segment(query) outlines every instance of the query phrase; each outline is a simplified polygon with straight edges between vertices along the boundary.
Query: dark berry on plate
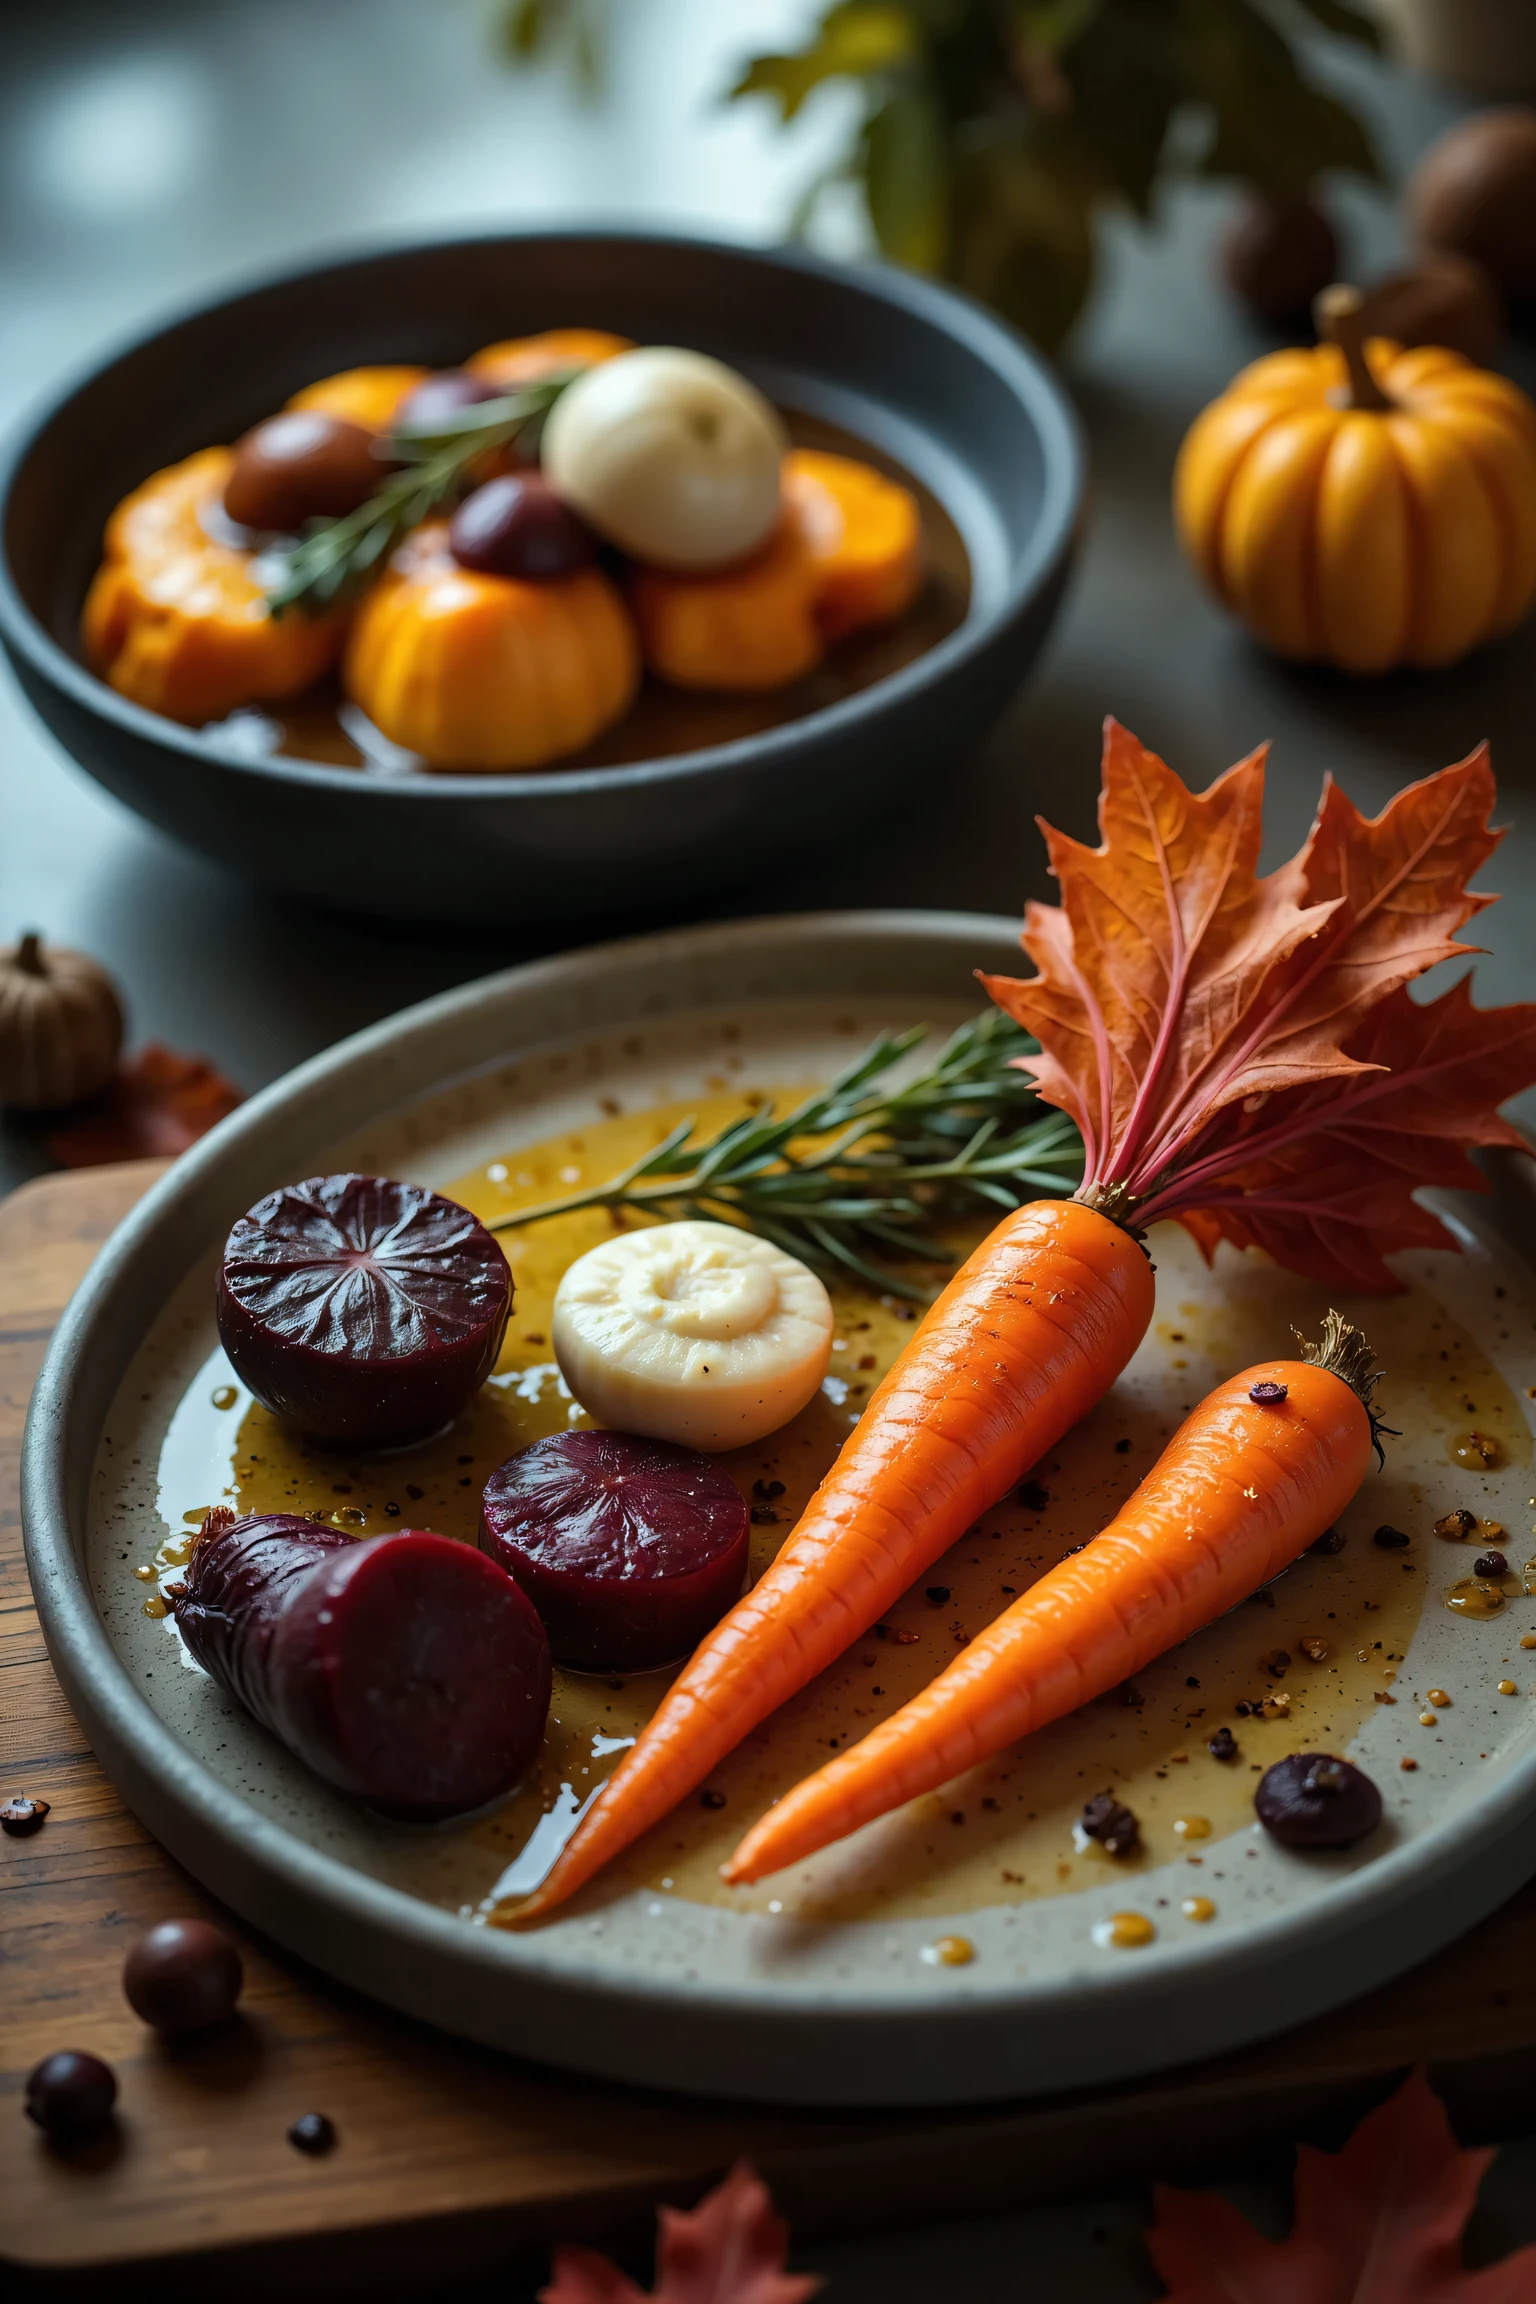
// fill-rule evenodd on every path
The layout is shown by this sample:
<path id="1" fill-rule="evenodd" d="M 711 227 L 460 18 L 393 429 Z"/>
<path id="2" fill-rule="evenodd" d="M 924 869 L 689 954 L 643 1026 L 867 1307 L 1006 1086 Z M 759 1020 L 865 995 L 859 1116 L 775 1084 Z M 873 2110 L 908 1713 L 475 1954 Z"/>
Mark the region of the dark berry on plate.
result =
<path id="1" fill-rule="evenodd" d="M 511 1579 L 474 1548 L 426 1531 L 402 1530 L 363 1540 L 296 1516 L 268 1515 L 242 1520 L 214 1511 L 193 1550 L 184 1581 L 171 1595 L 176 1621 L 192 1657 L 327 1783 L 398 1815 L 427 1818 L 469 1811 L 507 1792 L 526 1772 L 541 1741 L 550 1695 L 550 1648 L 535 1610 Z"/>
<path id="2" fill-rule="evenodd" d="M 1293 1754 L 1275 1763 L 1262 1775 L 1253 1803 L 1261 1825 L 1285 1846 L 1292 1849 L 1325 1850 L 1350 1848 L 1375 1830 L 1382 1817 L 1382 1797 L 1373 1782 L 1351 1763 L 1323 1753 Z"/>
<path id="3" fill-rule="evenodd" d="M 223 498 L 223 509 L 232 521 L 254 530 L 296 533 L 311 519 L 339 517 L 356 509 L 379 489 L 386 469 L 373 453 L 373 435 L 347 420 L 313 411 L 288 411 L 258 425 L 238 442 Z"/>
<path id="4" fill-rule="evenodd" d="M 499 1244 L 467 1210 L 416 1185 L 346 1173 L 314 1178 L 270 1192 L 233 1226 L 225 1246 L 217 1304 L 221 1341 L 237 1373 L 264 1406 L 320 1442 L 363 1447 L 404 1444 L 435 1432 L 459 1412 L 493 1369 L 512 1303 L 511 1275 Z"/>
<path id="5" fill-rule="evenodd" d="M 497 1468 L 485 1486 L 479 1541 L 483 1550 L 517 1580 L 543 1617 L 556 1660 L 583 1670 L 645 1670 L 688 1655 L 740 1595 L 748 1562 L 748 1504 L 715 1460 L 684 1447 L 609 1430 L 576 1430 L 544 1437 Z"/>
<path id="6" fill-rule="evenodd" d="M 325 2114 L 312 2112 L 299 2116 L 287 2130 L 287 2139 L 294 2148 L 307 2156 L 319 2157 L 333 2149 L 337 2141 L 337 2133 L 333 2122 Z"/>
<path id="7" fill-rule="evenodd" d="M 201 2030 L 226 2021 L 236 2006 L 243 1982 L 242 1964 L 236 1947 L 220 1928 L 203 1919 L 170 1919 L 152 1927 L 137 1938 L 126 1955 L 123 1971 L 123 1992 L 134 2012 L 155 2030 L 172 2034 Z"/>
<path id="8" fill-rule="evenodd" d="M 1088 1799 L 1078 1820 L 1083 1836 L 1098 1842 L 1112 1857 L 1126 1857 L 1136 1852 L 1140 1843 L 1139 1823 L 1133 1813 L 1108 1791 Z"/>
<path id="9" fill-rule="evenodd" d="M 506 389 L 461 369 L 447 369 L 427 377 L 409 393 L 394 414 L 393 427 L 449 430 L 467 409 L 504 397 Z"/>
<path id="10" fill-rule="evenodd" d="M 454 512 L 449 529 L 449 545 L 458 564 L 475 572 L 535 581 L 562 578 L 589 566 L 597 550 L 592 534 L 541 478 L 532 473 L 493 478 L 474 491 Z"/>
<path id="11" fill-rule="evenodd" d="M 66 2050 L 49 2055 L 30 2072 L 25 2085 L 25 2113 L 57 2144 L 83 2143 L 103 2133 L 111 2122 L 117 2091 L 116 2078 L 109 2066 L 89 2052 Z"/>

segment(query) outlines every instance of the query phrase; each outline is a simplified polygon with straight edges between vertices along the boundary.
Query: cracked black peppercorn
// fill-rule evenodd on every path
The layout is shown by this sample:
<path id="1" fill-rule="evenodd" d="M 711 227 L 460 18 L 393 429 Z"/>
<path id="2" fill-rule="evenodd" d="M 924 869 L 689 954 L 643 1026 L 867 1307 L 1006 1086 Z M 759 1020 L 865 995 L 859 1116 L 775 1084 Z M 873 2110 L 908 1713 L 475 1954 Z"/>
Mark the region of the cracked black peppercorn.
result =
<path id="1" fill-rule="evenodd" d="M 116 2078 L 109 2066 L 88 2052 L 64 2049 L 41 2061 L 28 2076 L 25 2093 L 25 2112 L 55 2144 L 83 2143 L 104 2133 L 111 2122 L 117 2091 Z"/>
<path id="2" fill-rule="evenodd" d="M 1326 1754 L 1299 1752 L 1277 1762 L 1264 1773 L 1255 1792 L 1254 1808 L 1263 1827 L 1285 1847 L 1302 1850 L 1333 1850 L 1351 1847 L 1375 1830 L 1381 1820 L 1382 1802 L 1378 1789 L 1364 1773 L 1345 1760 Z"/>
<path id="3" fill-rule="evenodd" d="M 1406 1533 L 1388 1524 L 1382 1524 L 1375 1529 L 1372 1543 L 1384 1549 L 1404 1549 L 1411 1543 L 1411 1537 Z"/>
<path id="4" fill-rule="evenodd" d="M 1507 1557 L 1501 1552 L 1490 1550 L 1477 1558 L 1474 1563 L 1473 1573 L 1476 1577 L 1499 1579 L 1510 1573 Z"/>
<path id="5" fill-rule="evenodd" d="M 1218 1761 L 1229 1762 L 1238 1758 L 1239 1749 L 1236 1739 L 1230 1727 L 1223 1725 L 1215 1730 L 1208 1740 L 1207 1748 L 1211 1756 Z"/>
<path id="6" fill-rule="evenodd" d="M 716 1789 L 706 1789 L 700 1795 L 700 1805 L 708 1810 L 721 1810 L 726 1804 L 726 1794 Z"/>
<path id="7" fill-rule="evenodd" d="M 1140 1840 L 1139 1825 L 1135 1815 L 1108 1791 L 1090 1798 L 1085 1804 L 1079 1820 L 1080 1829 L 1087 1838 L 1097 1841 L 1111 1857 L 1121 1858 L 1136 1853 Z"/>
<path id="8" fill-rule="evenodd" d="M 925 1588 L 925 1597 L 932 1605 L 941 1606 L 947 1603 L 951 1596 L 951 1588 L 940 1585 L 933 1585 Z"/>
<path id="9" fill-rule="evenodd" d="M 1335 1527 L 1329 1527 L 1307 1548 L 1314 1554 L 1333 1555 L 1342 1551 L 1347 1540 L 1343 1533 Z"/>

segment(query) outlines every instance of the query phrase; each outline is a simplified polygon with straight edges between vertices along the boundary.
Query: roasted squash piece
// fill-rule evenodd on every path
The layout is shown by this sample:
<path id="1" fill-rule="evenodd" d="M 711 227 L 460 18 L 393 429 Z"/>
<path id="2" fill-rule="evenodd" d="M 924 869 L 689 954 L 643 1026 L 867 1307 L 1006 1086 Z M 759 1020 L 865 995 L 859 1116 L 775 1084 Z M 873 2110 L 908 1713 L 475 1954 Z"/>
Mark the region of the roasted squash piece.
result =
<path id="1" fill-rule="evenodd" d="M 468 372 L 508 389 L 540 381 L 565 369 L 592 366 L 635 348 L 631 339 L 600 330 L 569 328 L 497 342 L 477 352 L 463 364 Z"/>
<path id="2" fill-rule="evenodd" d="M 746 560 L 728 569 L 695 576 L 639 566 L 634 571 L 630 592 L 647 667 L 678 687 L 702 690 L 766 691 L 785 685 L 813 670 L 823 654 L 823 637 L 817 621 L 818 566 L 796 509 L 790 506 L 766 546 Z"/>
<path id="3" fill-rule="evenodd" d="M 530 581 L 472 572 L 459 566 L 448 551 L 448 524 L 432 521 L 408 538 L 358 610 L 343 667 L 347 691 L 388 738 L 440 768 L 485 771 L 537 768 L 580 748 L 627 711 L 638 685 L 641 664 L 634 630 L 622 600 L 609 579 L 595 568 L 561 579 Z"/>
<path id="4" fill-rule="evenodd" d="M 344 618 L 312 619 L 296 613 L 272 620 L 249 553 L 215 540 L 203 525 L 203 510 L 219 504 L 233 459 L 229 448 L 206 449 L 152 476 L 118 505 L 107 526 L 103 562 L 91 586 L 82 616 L 82 638 L 91 665 L 120 693 L 149 709 L 194 726 L 222 717 L 239 704 L 289 697 L 309 687 L 340 654 Z"/>
<path id="5" fill-rule="evenodd" d="M 921 512 L 912 492 L 864 462 L 820 449 L 796 448 L 786 456 L 783 469 L 784 496 L 800 522 L 818 569 L 817 619 L 829 640 L 860 628 L 892 621 L 910 606 L 923 580 L 925 556 Z"/>
<path id="6" fill-rule="evenodd" d="M 409 365 L 388 365 L 355 368 L 318 380 L 291 396 L 286 408 L 338 417 L 379 434 L 388 431 L 404 399 L 433 373 L 426 367 Z"/>

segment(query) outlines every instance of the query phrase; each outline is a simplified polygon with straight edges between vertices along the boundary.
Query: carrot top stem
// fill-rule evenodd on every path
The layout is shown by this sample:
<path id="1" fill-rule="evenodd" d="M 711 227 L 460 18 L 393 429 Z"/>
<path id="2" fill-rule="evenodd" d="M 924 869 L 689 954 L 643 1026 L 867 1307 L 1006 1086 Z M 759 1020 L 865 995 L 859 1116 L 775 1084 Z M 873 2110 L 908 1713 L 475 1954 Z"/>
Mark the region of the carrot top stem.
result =
<path id="1" fill-rule="evenodd" d="M 1384 1463 L 1383 1436 L 1398 1436 L 1395 1429 L 1385 1425 L 1374 1406 L 1373 1394 L 1384 1373 L 1376 1364 L 1375 1355 L 1363 1333 L 1331 1307 L 1325 1315 L 1321 1342 L 1313 1343 L 1299 1329 L 1293 1328 L 1303 1361 L 1339 1377 L 1357 1395 L 1370 1421 L 1371 1437 L 1379 1462 Z"/>

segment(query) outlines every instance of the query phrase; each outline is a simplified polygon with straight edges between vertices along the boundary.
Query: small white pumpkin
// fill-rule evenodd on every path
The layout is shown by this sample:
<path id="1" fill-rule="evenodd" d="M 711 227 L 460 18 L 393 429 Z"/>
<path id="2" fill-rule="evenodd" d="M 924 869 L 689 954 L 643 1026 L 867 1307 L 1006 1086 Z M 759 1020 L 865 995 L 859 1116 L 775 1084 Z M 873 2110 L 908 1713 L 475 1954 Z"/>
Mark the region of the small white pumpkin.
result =
<path id="1" fill-rule="evenodd" d="M 545 477 L 557 493 L 607 539 L 647 564 L 680 572 L 705 572 L 744 558 L 767 540 L 780 515 L 780 469 L 787 443 L 777 412 L 758 390 L 726 365 L 698 352 L 659 346 L 638 349 L 591 367 L 566 387 L 545 421 L 540 454 Z"/>

